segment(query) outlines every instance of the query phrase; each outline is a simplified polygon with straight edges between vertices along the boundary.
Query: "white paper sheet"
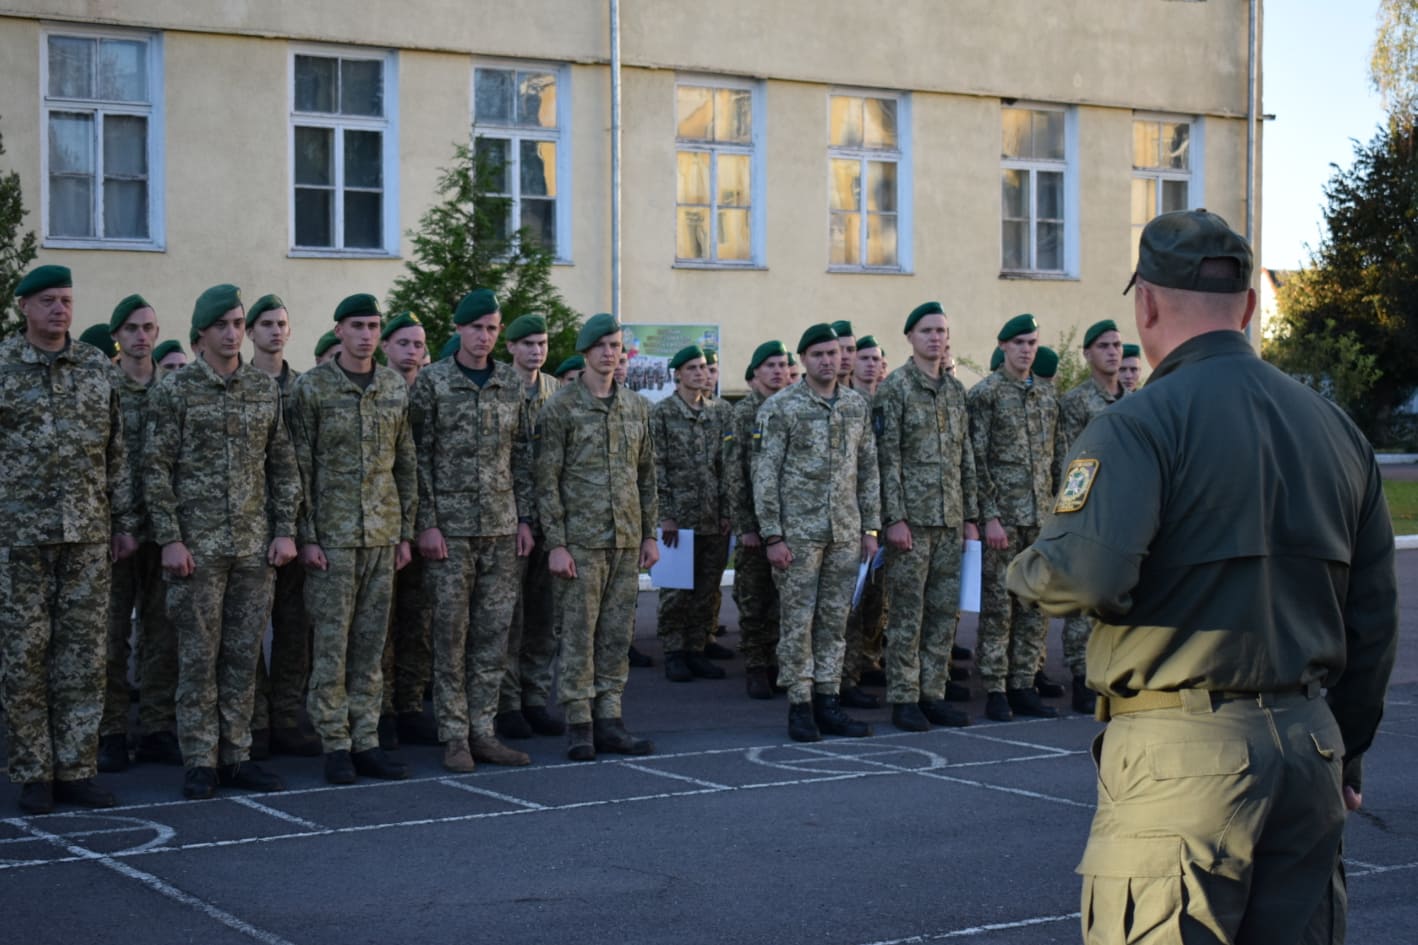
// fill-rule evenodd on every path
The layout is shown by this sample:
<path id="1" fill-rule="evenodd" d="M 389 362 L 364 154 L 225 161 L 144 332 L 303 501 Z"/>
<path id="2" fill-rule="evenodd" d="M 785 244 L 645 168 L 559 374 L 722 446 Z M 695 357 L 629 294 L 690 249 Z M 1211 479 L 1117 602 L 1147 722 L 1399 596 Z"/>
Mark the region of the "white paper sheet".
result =
<path id="1" fill-rule="evenodd" d="M 962 556 L 959 610 L 978 613 L 980 609 L 982 566 L 982 543 L 978 540 L 965 540 Z"/>
<path id="2" fill-rule="evenodd" d="M 692 589 L 694 585 L 694 531 L 680 528 L 676 547 L 668 547 L 664 544 L 662 530 L 657 529 L 656 534 L 660 558 L 650 570 L 650 578 L 655 588 L 678 589 Z"/>
<path id="3" fill-rule="evenodd" d="M 859 605 L 870 570 L 871 565 L 870 561 L 864 561 L 860 563 L 851 605 L 854 610 Z"/>

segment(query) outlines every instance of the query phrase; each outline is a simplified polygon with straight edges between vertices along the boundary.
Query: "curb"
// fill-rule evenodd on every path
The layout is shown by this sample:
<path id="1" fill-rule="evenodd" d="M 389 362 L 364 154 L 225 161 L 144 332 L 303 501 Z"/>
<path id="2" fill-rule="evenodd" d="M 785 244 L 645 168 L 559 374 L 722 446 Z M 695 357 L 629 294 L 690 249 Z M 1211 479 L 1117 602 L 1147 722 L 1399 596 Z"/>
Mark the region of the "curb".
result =
<path id="1" fill-rule="evenodd" d="M 1409 550 L 1418 549 L 1418 535 L 1404 535 L 1402 536 L 1396 536 L 1395 543 L 1396 550 Z"/>

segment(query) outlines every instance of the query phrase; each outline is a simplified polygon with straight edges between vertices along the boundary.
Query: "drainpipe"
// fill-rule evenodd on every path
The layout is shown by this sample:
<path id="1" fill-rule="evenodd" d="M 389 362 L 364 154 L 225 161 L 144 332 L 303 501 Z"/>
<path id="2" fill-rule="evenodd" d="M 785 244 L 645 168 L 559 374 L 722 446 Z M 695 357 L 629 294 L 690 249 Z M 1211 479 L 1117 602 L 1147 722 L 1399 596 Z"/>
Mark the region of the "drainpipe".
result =
<path id="1" fill-rule="evenodd" d="M 610 18 L 611 123 L 611 313 L 619 319 L 621 311 L 621 70 L 620 43 L 620 0 L 610 0 L 609 14 Z"/>

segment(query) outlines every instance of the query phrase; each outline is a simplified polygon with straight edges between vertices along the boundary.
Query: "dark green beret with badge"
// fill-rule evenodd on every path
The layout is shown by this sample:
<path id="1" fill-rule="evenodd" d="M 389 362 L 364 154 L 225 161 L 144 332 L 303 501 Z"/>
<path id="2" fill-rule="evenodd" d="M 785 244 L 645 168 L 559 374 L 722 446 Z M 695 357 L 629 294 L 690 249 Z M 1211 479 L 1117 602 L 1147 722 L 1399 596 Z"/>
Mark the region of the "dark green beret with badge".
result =
<path id="1" fill-rule="evenodd" d="M 279 296 L 272 292 L 262 296 L 247 310 L 245 322 L 247 328 L 253 327 L 260 316 L 265 312 L 286 308 L 285 304 Z"/>
<path id="2" fill-rule="evenodd" d="M 546 321 L 543 316 L 534 314 L 525 314 L 512 321 L 506 330 L 505 335 L 507 341 L 517 341 L 534 334 L 546 334 L 548 330 Z"/>
<path id="3" fill-rule="evenodd" d="M 421 323 L 417 316 L 410 312 L 404 312 L 389 321 L 381 332 L 381 340 L 386 340 L 399 330 L 409 327 L 421 327 Z"/>
<path id="4" fill-rule="evenodd" d="M 669 368 L 672 370 L 677 370 L 689 362 L 698 359 L 705 359 L 705 352 L 697 345 L 689 345 L 679 350 L 669 361 Z"/>
<path id="5" fill-rule="evenodd" d="M 99 323 L 89 327 L 80 335 L 79 340 L 96 348 L 103 352 L 106 357 L 112 358 L 118 354 L 118 346 L 113 339 L 107 324 Z"/>
<path id="6" fill-rule="evenodd" d="M 1041 378 L 1051 379 L 1056 376 L 1060 360 L 1057 352 L 1050 347 L 1041 345 L 1037 349 L 1036 356 L 1032 368 L 1032 373 Z"/>
<path id="7" fill-rule="evenodd" d="M 461 339 L 459 335 L 455 333 L 447 340 L 439 351 L 438 360 L 442 360 L 452 356 L 461 348 Z"/>
<path id="8" fill-rule="evenodd" d="M 1140 345 L 1129 343 L 1122 346 L 1122 358 L 1139 358 L 1141 355 Z"/>
<path id="9" fill-rule="evenodd" d="M 754 351 L 745 374 L 745 380 L 751 380 L 754 372 L 759 367 L 767 360 L 772 357 L 782 355 L 790 355 L 782 341 L 772 340 L 760 344 Z"/>
<path id="10" fill-rule="evenodd" d="M 857 351 L 869 349 L 881 349 L 876 339 L 871 335 L 866 335 L 857 340 L 856 347 Z"/>
<path id="11" fill-rule="evenodd" d="M 458 304 L 454 312 L 453 321 L 455 325 L 463 325 L 468 324 L 479 318 L 499 311 L 500 305 L 495 293 L 491 289 L 483 288 L 475 288 L 464 296 Z"/>
<path id="12" fill-rule="evenodd" d="M 990 364 L 990 372 L 996 371 L 1002 366 L 1005 357 L 1003 349 L 996 347 L 991 355 Z"/>
<path id="13" fill-rule="evenodd" d="M 172 353 L 184 353 L 179 341 L 175 339 L 170 339 L 160 343 L 152 352 L 152 359 L 155 363 L 159 363 Z"/>
<path id="14" fill-rule="evenodd" d="M 1161 213 L 1145 226 L 1140 238 L 1137 267 L 1123 294 L 1128 292 L 1139 278 L 1157 286 L 1193 291 L 1220 293 L 1240 293 L 1250 287 L 1253 262 L 1251 247 L 1241 235 L 1232 230 L 1223 218 L 1204 209 Z M 1203 263 L 1210 260 L 1230 260 L 1236 264 L 1230 272 L 1203 274 Z"/>
<path id="15" fill-rule="evenodd" d="M 1008 320 L 1000 330 L 997 336 L 997 341 L 1004 342 L 1021 335 L 1038 331 L 1038 322 L 1032 314 L 1025 313 L 1016 316 Z"/>
<path id="16" fill-rule="evenodd" d="M 108 326 L 110 332 L 116 332 L 133 313 L 139 309 L 152 307 L 140 294 L 131 294 L 120 301 L 115 307 L 111 315 Z"/>
<path id="17" fill-rule="evenodd" d="M 333 320 L 338 323 L 346 318 L 359 316 L 372 317 L 383 317 L 378 301 L 372 294 L 364 293 L 359 293 L 348 296 L 339 303 L 334 312 Z"/>
<path id="18" fill-rule="evenodd" d="M 585 361 L 583 355 L 577 354 L 567 358 L 552 372 L 552 376 L 559 379 L 569 372 L 575 370 L 583 370 L 585 366 Z"/>
<path id="19" fill-rule="evenodd" d="M 576 351 L 585 352 L 592 347 L 603 337 L 621 330 L 621 325 L 614 316 L 608 313 L 597 313 L 587 320 L 578 333 L 576 340 Z"/>
<path id="20" fill-rule="evenodd" d="M 855 333 L 849 320 L 839 320 L 831 323 L 831 327 L 838 337 L 854 337 Z"/>
<path id="21" fill-rule="evenodd" d="M 316 345 L 314 354 L 317 359 L 323 355 L 332 347 L 340 343 L 340 340 L 333 331 L 328 331 L 321 336 Z"/>
<path id="22" fill-rule="evenodd" d="M 920 320 L 927 315 L 936 314 L 946 315 L 939 301 L 928 301 L 916 307 L 907 317 L 903 333 L 909 333 Z"/>
<path id="23" fill-rule="evenodd" d="M 1083 341 L 1083 348 L 1088 349 L 1103 334 L 1110 331 L 1114 332 L 1118 331 L 1116 324 L 1112 319 L 1107 319 L 1096 322 L 1086 330 Z"/>
<path id="24" fill-rule="evenodd" d="M 194 306 L 191 324 L 193 328 L 203 332 L 229 311 L 242 305 L 239 288 L 231 284 L 219 284 L 208 288 L 200 294 Z"/>
<path id="25" fill-rule="evenodd" d="M 707 365 L 716 365 L 719 361 L 719 357 L 717 349 L 707 347 L 703 349 L 704 357 Z"/>
<path id="26" fill-rule="evenodd" d="M 54 288 L 72 288 L 72 273 L 68 267 L 49 264 L 37 267 L 25 275 L 16 286 L 15 298 L 23 298 L 44 290 Z"/>
<path id="27" fill-rule="evenodd" d="M 797 347 L 797 352 L 800 356 L 813 345 L 829 341 L 836 341 L 840 334 L 833 325 L 825 323 L 819 323 L 809 327 L 802 335 Z M 844 321 L 836 324 L 846 324 Z"/>

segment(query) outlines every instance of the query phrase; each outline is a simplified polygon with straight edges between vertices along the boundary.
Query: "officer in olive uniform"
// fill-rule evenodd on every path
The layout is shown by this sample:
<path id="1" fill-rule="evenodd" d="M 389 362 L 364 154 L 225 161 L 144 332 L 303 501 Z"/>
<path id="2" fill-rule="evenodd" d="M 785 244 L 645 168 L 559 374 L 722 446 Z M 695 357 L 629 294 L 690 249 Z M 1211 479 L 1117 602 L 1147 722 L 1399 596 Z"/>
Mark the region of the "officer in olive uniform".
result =
<path id="1" fill-rule="evenodd" d="M 1153 374 L 1147 386 L 1095 417 L 1074 445 L 1051 521 L 1009 569 L 1010 591 L 1056 615 L 1083 610 L 1097 617 L 1088 644 L 1088 682 L 1099 694 L 1099 717 L 1111 722 L 1094 743 L 1099 801 L 1079 871 L 1084 877 L 1082 912 L 1085 940 L 1102 945 L 1132 941 L 1258 943 L 1343 941 L 1345 900 L 1339 854 L 1346 813 L 1360 805 L 1359 763 L 1380 721 L 1399 628 L 1393 533 L 1372 448 L 1339 408 L 1260 360 L 1243 332 L 1255 311 L 1251 248 L 1218 215 L 1197 210 L 1163 214 L 1144 228 L 1133 282 L 1136 322 Z"/>

